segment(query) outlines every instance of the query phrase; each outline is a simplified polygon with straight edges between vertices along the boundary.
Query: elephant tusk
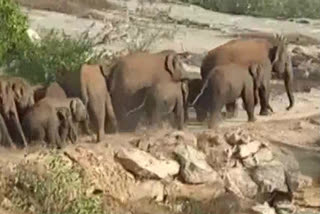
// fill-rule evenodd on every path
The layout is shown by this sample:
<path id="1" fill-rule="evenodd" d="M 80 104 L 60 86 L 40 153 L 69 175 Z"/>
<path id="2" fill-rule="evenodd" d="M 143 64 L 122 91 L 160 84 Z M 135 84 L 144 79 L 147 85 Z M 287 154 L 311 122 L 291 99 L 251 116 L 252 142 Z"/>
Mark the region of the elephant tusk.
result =
<path id="1" fill-rule="evenodd" d="M 207 87 L 208 86 L 209 78 L 207 78 L 205 83 L 202 88 L 200 92 L 194 100 L 191 105 L 194 106 L 195 104 L 204 92 L 204 91 Z"/>
<path id="2" fill-rule="evenodd" d="M 141 109 L 145 104 L 147 96 L 146 95 L 143 101 L 138 107 L 134 108 L 127 112 L 126 116 L 128 116 L 133 113 Z"/>

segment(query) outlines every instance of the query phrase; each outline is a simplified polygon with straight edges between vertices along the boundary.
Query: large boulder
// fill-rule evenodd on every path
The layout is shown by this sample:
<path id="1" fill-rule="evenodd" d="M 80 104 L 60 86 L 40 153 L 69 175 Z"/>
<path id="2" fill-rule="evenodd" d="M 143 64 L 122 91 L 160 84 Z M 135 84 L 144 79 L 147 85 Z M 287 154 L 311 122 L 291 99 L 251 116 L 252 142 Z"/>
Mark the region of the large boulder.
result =
<path id="1" fill-rule="evenodd" d="M 264 165 L 259 166 L 254 169 L 253 170 L 251 174 L 252 179 L 260 186 L 260 189 L 262 193 L 271 193 L 275 191 L 286 192 L 288 192 L 288 187 L 286 183 L 285 169 L 284 168 L 281 163 L 276 162 L 272 162 L 272 163 Z"/>
<path id="2" fill-rule="evenodd" d="M 254 198 L 256 195 L 258 191 L 258 185 L 254 182 L 253 181 L 246 171 L 242 167 L 239 167 L 235 168 L 231 168 L 226 174 L 226 180 L 227 188 L 233 192 L 237 195 L 242 198 L 246 197 L 247 198 Z"/>
<path id="3" fill-rule="evenodd" d="M 216 171 L 212 169 L 208 163 L 206 162 L 206 158 L 205 154 L 197 150 L 193 147 L 188 145 L 182 144 L 181 144 L 176 148 L 175 153 L 179 162 L 181 166 L 180 174 L 182 178 L 186 183 L 195 184 L 208 183 L 212 183 L 221 181 L 221 179 Z"/>
<path id="4" fill-rule="evenodd" d="M 138 149 L 132 148 L 122 148 L 116 153 L 116 158 L 126 170 L 132 173 L 138 177 L 152 179 L 170 179 L 179 172 L 179 165 L 176 161 L 165 159 L 167 160 L 160 160 L 145 152 Z"/>

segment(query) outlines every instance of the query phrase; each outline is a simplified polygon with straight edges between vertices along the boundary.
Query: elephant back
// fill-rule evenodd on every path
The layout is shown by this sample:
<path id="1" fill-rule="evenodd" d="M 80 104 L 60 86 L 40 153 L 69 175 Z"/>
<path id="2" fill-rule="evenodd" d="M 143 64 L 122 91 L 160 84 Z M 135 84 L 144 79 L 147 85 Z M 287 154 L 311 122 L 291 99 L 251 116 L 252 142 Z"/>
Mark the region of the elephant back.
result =
<path id="1" fill-rule="evenodd" d="M 67 96 L 68 97 L 81 97 L 81 92 L 80 94 L 81 86 L 81 71 L 73 71 L 75 72 L 67 71 L 63 71 L 65 72 L 61 72 L 57 73 L 57 77 L 56 80 L 59 85 L 63 90 Z"/>
<path id="2" fill-rule="evenodd" d="M 211 69 L 217 66 L 229 64 L 231 63 L 243 65 L 248 67 L 250 64 L 255 63 L 260 64 L 264 62 L 269 58 L 269 51 L 271 47 L 272 49 L 272 44 L 268 40 L 262 39 L 239 39 L 237 40 L 233 40 L 222 45 L 208 52 L 207 56 L 203 60 L 201 67 L 201 73 L 202 79 L 206 79 L 205 78 Z"/>

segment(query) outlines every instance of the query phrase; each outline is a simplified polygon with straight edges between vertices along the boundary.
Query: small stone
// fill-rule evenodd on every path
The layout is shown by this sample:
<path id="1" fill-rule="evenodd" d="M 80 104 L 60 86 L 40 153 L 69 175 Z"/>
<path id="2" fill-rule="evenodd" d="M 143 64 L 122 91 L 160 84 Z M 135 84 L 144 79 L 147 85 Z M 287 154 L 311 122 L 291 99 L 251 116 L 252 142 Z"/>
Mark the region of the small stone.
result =
<path id="1" fill-rule="evenodd" d="M 261 147 L 261 143 L 258 141 L 253 141 L 247 144 L 243 144 L 239 146 L 239 155 L 241 159 L 245 158 L 254 154 L 258 152 L 259 148 Z"/>
<path id="2" fill-rule="evenodd" d="M 255 159 L 257 164 L 260 164 L 272 161 L 273 159 L 273 155 L 271 150 L 265 147 L 263 148 L 261 148 L 254 156 Z"/>
<path id="3" fill-rule="evenodd" d="M 131 196 L 131 201 L 138 201 L 142 199 L 152 199 L 157 202 L 162 202 L 164 198 L 164 185 L 159 181 L 152 180 L 149 180 L 145 181 L 137 183 L 135 187 L 133 188 Z"/>
<path id="4" fill-rule="evenodd" d="M 267 202 L 266 202 L 262 205 L 260 204 L 253 207 L 251 209 L 258 214 L 276 214 L 276 213 L 275 209 L 269 206 Z"/>
<path id="5" fill-rule="evenodd" d="M 249 169 L 254 167 L 258 165 L 257 164 L 256 159 L 252 156 L 250 156 L 242 160 L 243 165 L 247 168 L 249 168 Z"/>

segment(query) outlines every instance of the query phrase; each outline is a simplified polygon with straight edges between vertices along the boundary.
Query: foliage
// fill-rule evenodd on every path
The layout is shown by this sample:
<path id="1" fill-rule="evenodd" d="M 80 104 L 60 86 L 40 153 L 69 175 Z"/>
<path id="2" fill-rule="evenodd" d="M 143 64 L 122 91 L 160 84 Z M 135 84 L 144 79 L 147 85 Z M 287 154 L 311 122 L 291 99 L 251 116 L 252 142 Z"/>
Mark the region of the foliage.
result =
<path id="1" fill-rule="evenodd" d="M 73 164 L 68 160 L 64 159 L 61 154 L 51 154 L 44 159 L 44 166 L 32 165 L 19 164 L 16 169 L 16 173 L 12 175 L 12 183 L 13 187 L 8 195 L 8 197 L 16 209 L 25 212 L 37 214 L 104 214 L 105 212 L 102 206 L 102 197 L 99 195 L 90 195 L 87 193 L 88 185 L 84 178 L 82 169 L 78 166 Z"/>
<path id="2" fill-rule="evenodd" d="M 291 18 L 297 18 L 301 17 L 310 18 L 320 18 L 320 1 L 316 0 L 182 0 L 182 1 L 199 5 L 205 8 L 214 10 L 215 11 L 237 14 L 249 15 L 267 17 L 272 17 L 276 18 L 280 17 Z"/>
<path id="3" fill-rule="evenodd" d="M 13 58 L 25 44 L 29 42 L 29 40 L 26 32 L 28 28 L 26 16 L 23 15 L 18 6 L 18 5 L 11 0 L 0 0 L 0 58 L 0 67 L 7 58 Z"/>
<path id="4" fill-rule="evenodd" d="M 30 44 L 24 48 L 26 49 L 20 52 L 15 63 L 8 68 L 8 73 L 11 74 L 23 77 L 34 83 L 45 82 L 50 82 L 55 80 L 55 74 L 58 69 L 67 68 L 70 72 L 78 71 L 82 63 L 88 62 L 88 58 L 92 61 L 99 57 L 94 51 L 94 47 L 95 43 L 89 37 L 89 31 L 85 31 L 85 32 L 76 37 L 71 37 L 62 32 L 51 30 L 43 35 L 42 40 L 35 44 Z"/>

